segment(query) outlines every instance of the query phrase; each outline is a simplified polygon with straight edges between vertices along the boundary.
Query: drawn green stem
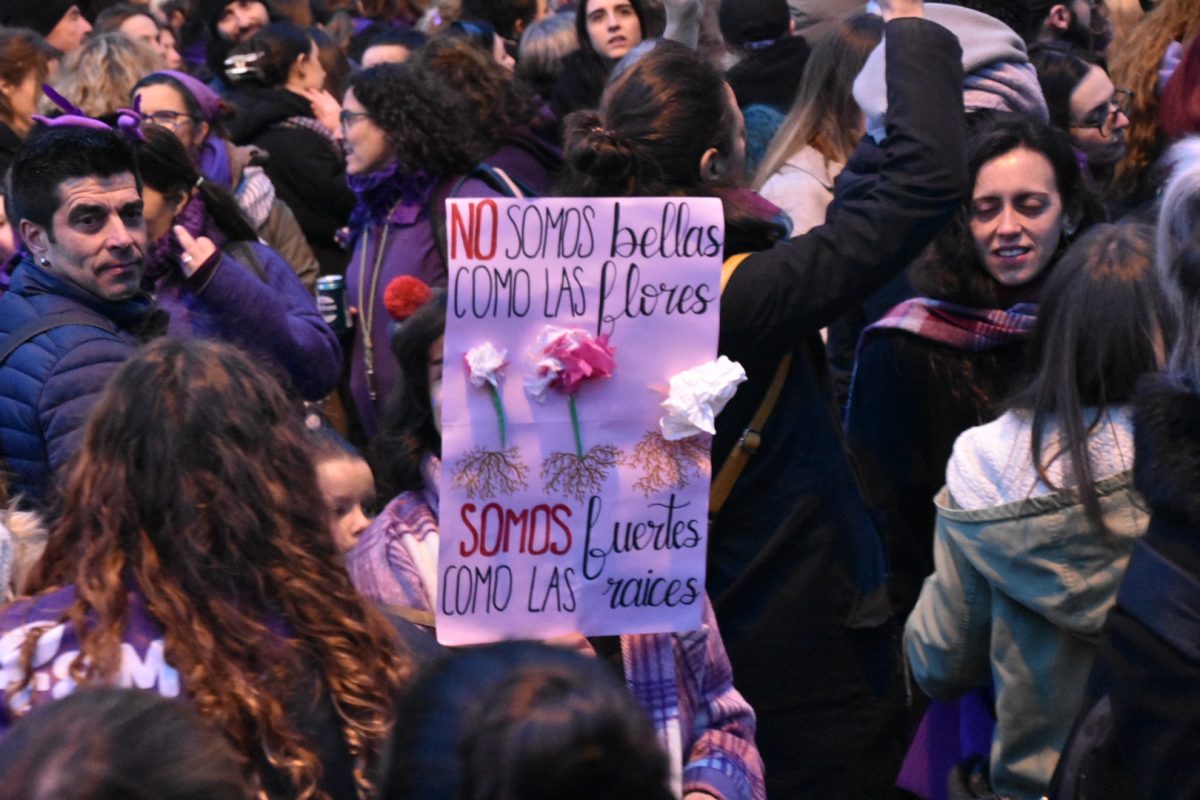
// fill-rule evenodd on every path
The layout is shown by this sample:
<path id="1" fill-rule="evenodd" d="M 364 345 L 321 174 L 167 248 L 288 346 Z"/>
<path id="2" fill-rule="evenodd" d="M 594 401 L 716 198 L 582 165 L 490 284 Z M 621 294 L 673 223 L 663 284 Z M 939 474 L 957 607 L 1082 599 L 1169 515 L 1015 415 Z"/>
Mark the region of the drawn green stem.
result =
<path id="1" fill-rule="evenodd" d="M 576 454 L 580 460 L 584 460 L 584 453 L 579 419 L 575 399 L 575 394 L 568 395 L 568 403 L 576 448 Z"/>
<path id="2" fill-rule="evenodd" d="M 498 421 L 501 451 L 506 450 L 506 417 L 501 397 L 497 387 L 490 384 L 488 385 L 495 410 L 497 415 Z"/>

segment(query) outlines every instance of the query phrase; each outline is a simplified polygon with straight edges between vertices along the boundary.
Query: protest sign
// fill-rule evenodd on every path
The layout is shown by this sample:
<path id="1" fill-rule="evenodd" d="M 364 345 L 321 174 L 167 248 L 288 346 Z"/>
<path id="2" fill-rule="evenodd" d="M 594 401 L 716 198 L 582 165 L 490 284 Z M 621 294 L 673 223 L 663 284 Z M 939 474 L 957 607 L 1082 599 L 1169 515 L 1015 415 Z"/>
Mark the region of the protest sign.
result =
<path id="1" fill-rule="evenodd" d="M 509 638 L 543 639 L 572 632 L 594 635 L 680 631 L 698 628 L 703 599 L 710 461 L 712 398 L 733 390 L 715 386 L 711 373 L 741 373 L 727 361 L 715 366 L 724 229 L 721 201 L 712 198 L 538 199 L 447 200 L 447 319 L 442 396 L 442 460 L 437 611 L 438 639 L 446 644 L 469 644 Z M 664 404 L 674 377 L 676 416 L 663 428 Z"/>

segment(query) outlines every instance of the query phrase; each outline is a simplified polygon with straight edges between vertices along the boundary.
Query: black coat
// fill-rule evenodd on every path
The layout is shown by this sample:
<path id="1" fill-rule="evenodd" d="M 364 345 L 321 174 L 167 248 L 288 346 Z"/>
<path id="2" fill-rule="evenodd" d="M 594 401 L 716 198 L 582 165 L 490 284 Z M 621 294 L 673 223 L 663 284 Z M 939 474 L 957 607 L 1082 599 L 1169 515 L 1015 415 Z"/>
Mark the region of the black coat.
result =
<path id="1" fill-rule="evenodd" d="M 1145 800 L 1182 800 L 1200 797 L 1200 704 L 1194 701 L 1200 685 L 1200 662 L 1191 660 L 1121 608 L 1118 602 L 1101 634 L 1093 678 L 1094 687 L 1108 692 L 1112 706 L 1114 737 L 1123 764 Z M 1144 541 L 1194 580 L 1200 578 L 1200 395 L 1154 378 L 1141 387 L 1135 410 L 1135 484 L 1149 506 L 1152 518 Z M 1199 598 L 1176 598 L 1190 603 L 1194 609 Z"/>
<path id="2" fill-rule="evenodd" d="M 768 797 L 884 797 L 894 779 L 901 748 L 897 727 L 901 702 L 886 590 L 883 546 L 861 497 L 841 439 L 839 417 L 830 390 L 819 330 L 877 289 L 916 256 L 960 204 L 966 183 L 959 44 L 948 31 L 926 20 L 900 19 L 888 23 L 889 134 L 884 165 L 869 190 L 847 202 L 822 227 L 745 259 L 721 295 L 720 353 L 744 364 L 749 378 L 719 417 L 713 449 L 713 465 L 722 463 L 759 405 L 781 356 L 791 351 L 794 361 L 781 397 L 763 433 L 764 444 L 747 467 L 710 530 L 708 586 L 734 670 L 736 684 L 759 714 L 758 743 L 767 766 Z"/>
<path id="3" fill-rule="evenodd" d="M 794 103 L 810 51 L 807 41 L 800 36 L 788 36 L 760 51 L 753 51 L 727 72 L 726 78 L 734 92 L 740 108 L 744 109 L 757 104 L 770 106 L 784 114 L 788 113 Z"/>
<path id="4" fill-rule="evenodd" d="M 899 619 L 905 619 L 915 604 L 925 578 L 934 572 L 933 543 L 936 514 L 933 499 L 945 482 L 946 467 L 958 436 L 969 428 L 989 422 L 998 416 L 996 405 L 1014 390 L 1023 374 L 1025 343 L 1012 343 L 977 353 L 968 353 L 905 331 L 883 330 L 869 337 L 857 356 L 847 415 L 847 440 L 860 476 L 866 501 L 874 508 L 887 546 L 893 604 Z"/>
<path id="5" fill-rule="evenodd" d="M 287 121 L 296 118 L 313 119 L 311 107 L 304 97 L 282 88 L 240 87 L 233 99 L 237 112 L 230 129 L 230 138 L 237 144 L 252 144 L 264 150 L 270 155 L 263 167 L 275 186 L 279 198 L 291 209 L 320 264 L 322 273 L 343 272 L 349 256 L 333 241 L 336 231 L 345 225 L 355 204 L 355 198 L 345 182 L 345 162 L 339 146 L 321 133 Z"/>

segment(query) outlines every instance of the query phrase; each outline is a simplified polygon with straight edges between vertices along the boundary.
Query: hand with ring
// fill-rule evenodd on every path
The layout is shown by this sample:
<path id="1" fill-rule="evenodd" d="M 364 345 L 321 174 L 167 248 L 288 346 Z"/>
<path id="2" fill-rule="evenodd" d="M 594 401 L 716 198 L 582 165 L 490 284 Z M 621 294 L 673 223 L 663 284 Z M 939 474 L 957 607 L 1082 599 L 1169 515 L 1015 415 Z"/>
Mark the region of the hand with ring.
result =
<path id="1" fill-rule="evenodd" d="M 217 250 L 215 244 L 206 237 L 194 238 L 186 229 L 179 225 L 175 225 L 173 230 L 183 250 L 183 254 L 179 261 L 185 277 L 191 277 Z"/>

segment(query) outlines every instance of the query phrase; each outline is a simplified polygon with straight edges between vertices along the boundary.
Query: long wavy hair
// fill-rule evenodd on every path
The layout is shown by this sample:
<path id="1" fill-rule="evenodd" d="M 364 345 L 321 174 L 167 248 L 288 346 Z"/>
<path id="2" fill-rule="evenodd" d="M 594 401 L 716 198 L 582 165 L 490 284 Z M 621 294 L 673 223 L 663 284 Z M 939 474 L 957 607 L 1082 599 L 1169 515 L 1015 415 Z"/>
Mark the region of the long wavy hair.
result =
<path id="1" fill-rule="evenodd" d="M 828 161 L 845 163 L 857 144 L 856 130 L 861 130 L 861 111 L 852 95 L 853 83 L 870 53 L 883 37 L 883 21 L 878 15 L 860 14 L 839 21 L 817 41 L 805 70 L 793 105 L 771 142 L 752 184 L 759 189 L 786 161 L 805 147 L 811 145 Z"/>
<path id="2" fill-rule="evenodd" d="M 1126 154 L 1115 171 L 1115 187 L 1122 195 L 1134 192 L 1146 172 L 1153 167 L 1161 154 L 1163 146 L 1159 128 L 1157 84 L 1163 55 L 1172 41 L 1189 42 L 1200 33 L 1200 16 L 1197 12 L 1195 0 L 1160 0 L 1129 34 L 1121 48 L 1112 50 L 1110 73 L 1115 85 L 1134 91 L 1130 124 L 1126 131 Z"/>
<path id="3" fill-rule="evenodd" d="M 262 798 L 265 779 L 290 781 L 297 799 L 324 798 L 321 767 L 313 741 L 290 719 L 286 701 L 311 697 L 315 686 L 336 708 L 360 797 L 374 794 L 370 773 L 394 723 L 394 700 L 412 671 L 387 622 L 358 596 L 336 552 L 298 416 L 279 385 L 232 346 L 197 340 L 161 339 L 141 350 L 117 370 L 94 407 L 81 447 L 66 473 L 64 506 L 34 580 L 34 590 L 73 586 L 76 599 L 57 621 L 72 625 L 81 645 L 69 673 L 80 684 L 110 683 L 119 671 L 131 587 L 143 597 L 148 614 L 163 628 L 166 661 L 178 671 L 182 687 L 202 716 L 229 738 Z M 23 687 L 30 684 L 39 632 L 33 632 L 22 648 Z"/>

